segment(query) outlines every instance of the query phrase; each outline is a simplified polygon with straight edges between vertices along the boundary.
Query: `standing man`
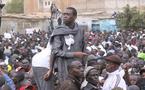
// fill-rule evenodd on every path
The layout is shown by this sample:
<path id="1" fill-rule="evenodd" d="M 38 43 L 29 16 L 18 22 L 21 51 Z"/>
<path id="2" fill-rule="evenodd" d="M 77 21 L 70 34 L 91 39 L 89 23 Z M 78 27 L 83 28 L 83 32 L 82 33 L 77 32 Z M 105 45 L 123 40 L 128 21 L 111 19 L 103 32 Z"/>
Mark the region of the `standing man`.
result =
<path id="1" fill-rule="evenodd" d="M 36 83 L 38 90 L 54 90 L 54 81 L 53 76 L 52 74 L 49 78 L 49 80 L 45 78 L 47 76 L 47 72 L 48 72 L 50 67 L 49 66 L 49 53 L 50 55 L 49 51 L 50 53 L 49 49 L 51 48 L 46 47 L 48 48 L 46 48 L 40 52 L 36 54 L 32 57 L 32 68 L 33 72 L 32 70 L 34 78 L 34 79 Z"/>
<path id="2" fill-rule="evenodd" d="M 104 83 L 103 88 L 102 90 L 111 90 L 117 87 L 124 89 L 122 90 L 127 90 L 127 86 L 124 79 L 123 78 L 123 77 L 125 73 L 123 69 L 121 69 L 120 65 L 122 61 L 121 62 L 121 58 L 117 55 L 112 55 L 110 56 L 109 56 L 105 58 L 106 62 L 106 71 L 108 72 L 108 76 Z"/>
<path id="3" fill-rule="evenodd" d="M 77 17 L 77 13 L 76 9 L 72 7 L 67 7 L 63 13 L 63 25 L 62 25 L 58 27 L 54 30 L 50 39 L 50 42 L 52 46 L 52 54 L 55 55 L 56 66 L 58 70 L 58 77 L 59 81 L 63 81 L 65 80 L 68 73 L 67 68 L 68 65 L 73 61 L 78 60 L 82 62 L 83 57 L 87 55 L 88 54 L 84 53 L 85 46 L 84 39 L 84 29 L 81 28 L 75 21 Z M 49 75 L 49 72 L 52 72 L 52 70 L 54 63 L 52 65 L 52 62 L 50 66 L 52 67 L 48 72 L 47 74 Z"/>

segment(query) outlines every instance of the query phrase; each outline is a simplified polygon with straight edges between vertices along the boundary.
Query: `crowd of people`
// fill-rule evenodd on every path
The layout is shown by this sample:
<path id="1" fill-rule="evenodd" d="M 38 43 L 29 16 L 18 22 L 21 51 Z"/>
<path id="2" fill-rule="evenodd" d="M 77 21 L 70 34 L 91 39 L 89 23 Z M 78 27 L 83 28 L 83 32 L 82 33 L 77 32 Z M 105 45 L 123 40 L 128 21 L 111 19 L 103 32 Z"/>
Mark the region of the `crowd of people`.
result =
<path id="1" fill-rule="evenodd" d="M 7 31 L 7 35 L 9 33 L 10 37 L 10 38 L 4 36 L 6 35 L 1 35 L 0 46 L 0 72 L 1 76 L 0 83 L 1 90 L 26 90 L 23 88 L 31 88 L 28 90 L 34 90 L 36 89 L 31 89 L 33 85 L 33 88 L 35 88 L 35 82 L 32 76 L 31 69 L 31 65 L 32 59 L 31 61 L 32 56 L 39 52 L 45 48 L 48 41 L 48 34 L 44 31 L 37 31 L 39 32 L 34 31 L 33 34 L 26 34 L 12 33 L 8 32 Z M 8 88 L 10 89 L 5 89 Z"/>
<path id="2" fill-rule="evenodd" d="M 138 31 L 124 30 L 119 31 L 115 32 L 102 32 L 98 31 L 94 32 L 85 30 L 78 25 L 75 21 L 77 17 L 77 11 L 71 7 L 67 7 L 63 14 L 63 21 L 64 25 L 57 26 L 50 37 L 47 32 L 43 31 L 37 31 L 39 32 L 34 31 L 33 34 L 27 34 L 11 33 L 11 37 L 7 38 L 2 35 L 0 38 L 0 90 L 145 90 L 145 65 L 144 67 L 145 61 L 145 31 L 143 30 Z M 51 45 L 51 53 L 51 57 L 49 61 L 47 61 L 47 58 L 42 57 L 39 55 L 46 56 L 48 48 L 48 43 L 52 44 Z"/>

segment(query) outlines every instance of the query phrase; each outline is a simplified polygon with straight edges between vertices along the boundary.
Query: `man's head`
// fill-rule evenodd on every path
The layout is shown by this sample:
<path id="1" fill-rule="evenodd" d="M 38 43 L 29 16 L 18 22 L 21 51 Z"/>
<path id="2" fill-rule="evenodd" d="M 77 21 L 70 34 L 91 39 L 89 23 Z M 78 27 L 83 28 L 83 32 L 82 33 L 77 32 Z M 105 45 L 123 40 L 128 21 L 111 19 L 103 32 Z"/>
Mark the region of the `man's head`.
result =
<path id="1" fill-rule="evenodd" d="M 116 87 L 111 90 L 122 90 L 124 89 L 120 87 Z"/>
<path id="2" fill-rule="evenodd" d="M 141 74 L 142 78 L 145 78 L 145 68 L 142 68 L 140 71 L 140 76 Z"/>
<path id="3" fill-rule="evenodd" d="M 129 79 L 131 85 L 136 85 L 137 81 L 138 81 L 138 77 L 135 75 L 131 75 L 130 74 Z"/>
<path id="4" fill-rule="evenodd" d="M 140 90 L 138 86 L 134 85 L 130 85 L 128 88 L 128 90 Z"/>
<path id="5" fill-rule="evenodd" d="M 106 62 L 106 71 L 110 73 L 113 72 L 118 69 L 121 63 L 122 62 L 120 57 L 117 55 L 112 55 L 108 56 L 105 58 Z"/>
<path id="6" fill-rule="evenodd" d="M 68 24 L 67 25 L 75 22 L 75 21 L 77 17 L 77 12 L 75 8 L 71 7 L 67 7 L 63 13 L 63 20 L 64 24 Z"/>
<path id="7" fill-rule="evenodd" d="M 91 66 L 90 66 L 86 68 L 85 71 L 84 75 L 87 81 L 92 84 L 95 85 L 97 85 L 99 81 L 98 77 L 99 75 L 99 74 L 96 68 L 95 68 Z"/>
<path id="8" fill-rule="evenodd" d="M 68 66 L 68 73 L 73 76 L 77 78 L 79 78 L 83 76 L 83 70 L 84 72 L 83 67 L 80 61 L 74 61 L 69 65 Z"/>

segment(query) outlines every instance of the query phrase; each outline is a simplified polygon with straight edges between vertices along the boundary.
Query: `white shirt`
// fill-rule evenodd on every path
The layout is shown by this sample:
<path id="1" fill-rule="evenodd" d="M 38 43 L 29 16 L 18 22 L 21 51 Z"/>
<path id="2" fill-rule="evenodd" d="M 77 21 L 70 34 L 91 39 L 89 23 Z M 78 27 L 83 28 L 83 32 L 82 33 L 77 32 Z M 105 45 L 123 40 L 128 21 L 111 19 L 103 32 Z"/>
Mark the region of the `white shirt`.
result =
<path id="1" fill-rule="evenodd" d="M 118 87 L 123 88 L 123 90 L 127 90 L 127 86 L 124 79 L 123 78 L 124 74 L 124 70 L 121 70 L 119 69 L 111 73 L 108 73 L 108 77 L 105 82 L 103 86 L 102 90 L 111 90 L 115 87 Z M 118 83 L 118 85 L 116 86 L 116 83 Z"/>
<path id="2" fill-rule="evenodd" d="M 4 38 L 8 39 L 12 38 L 11 34 L 6 32 L 4 34 Z"/>
<path id="3" fill-rule="evenodd" d="M 74 36 L 70 34 L 65 36 L 64 35 L 66 45 L 68 46 L 68 50 L 72 49 L 71 48 L 71 45 L 75 44 L 74 43 Z"/>
<path id="4" fill-rule="evenodd" d="M 49 70 L 50 66 L 50 62 L 49 64 L 51 51 L 49 48 L 45 48 L 45 49 L 38 53 L 33 56 L 32 61 L 32 66 L 35 67 L 41 67 L 48 68 Z"/>

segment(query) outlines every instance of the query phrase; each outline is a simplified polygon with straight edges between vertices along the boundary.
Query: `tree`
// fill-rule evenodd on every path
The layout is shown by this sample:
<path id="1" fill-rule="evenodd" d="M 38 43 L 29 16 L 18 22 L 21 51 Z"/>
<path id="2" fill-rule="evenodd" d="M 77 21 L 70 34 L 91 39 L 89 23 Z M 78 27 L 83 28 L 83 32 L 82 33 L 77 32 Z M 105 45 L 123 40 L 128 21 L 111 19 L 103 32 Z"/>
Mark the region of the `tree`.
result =
<path id="1" fill-rule="evenodd" d="M 118 27 L 122 29 L 135 29 L 133 30 L 140 28 L 144 28 L 144 26 L 143 26 L 145 23 L 145 15 L 142 11 L 141 13 L 139 10 L 138 11 L 136 7 L 130 8 L 130 7 L 128 4 L 127 6 L 123 8 L 123 12 L 118 12 L 117 16 L 116 14 L 116 19 Z"/>
<path id="2" fill-rule="evenodd" d="M 6 9 L 7 13 L 23 13 L 24 11 L 24 1 L 22 0 L 11 0 L 11 2 L 8 2 L 6 5 Z"/>

